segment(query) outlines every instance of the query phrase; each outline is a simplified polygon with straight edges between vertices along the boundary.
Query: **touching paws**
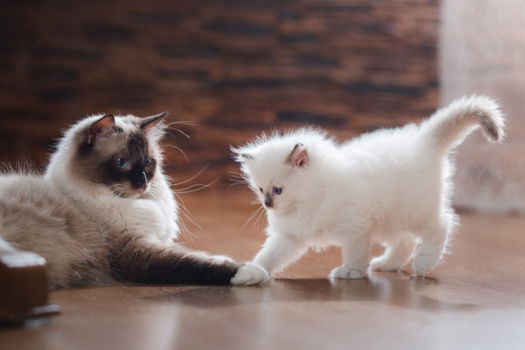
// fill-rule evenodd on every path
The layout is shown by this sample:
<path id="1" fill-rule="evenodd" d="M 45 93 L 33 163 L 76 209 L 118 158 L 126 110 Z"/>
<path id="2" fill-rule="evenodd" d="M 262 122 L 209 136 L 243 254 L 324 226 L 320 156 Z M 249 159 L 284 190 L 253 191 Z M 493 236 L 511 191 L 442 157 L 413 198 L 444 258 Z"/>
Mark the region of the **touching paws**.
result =
<path id="1" fill-rule="evenodd" d="M 234 277 L 230 280 L 231 284 L 236 285 L 249 285 L 260 284 L 266 282 L 269 278 L 268 272 L 258 265 L 251 262 L 247 262 L 242 265 L 238 270 Z"/>
<path id="2" fill-rule="evenodd" d="M 336 268 L 331 271 L 329 275 L 329 278 L 350 279 L 358 279 L 365 278 L 366 276 L 366 271 L 360 269 L 352 268 L 343 265 Z"/>

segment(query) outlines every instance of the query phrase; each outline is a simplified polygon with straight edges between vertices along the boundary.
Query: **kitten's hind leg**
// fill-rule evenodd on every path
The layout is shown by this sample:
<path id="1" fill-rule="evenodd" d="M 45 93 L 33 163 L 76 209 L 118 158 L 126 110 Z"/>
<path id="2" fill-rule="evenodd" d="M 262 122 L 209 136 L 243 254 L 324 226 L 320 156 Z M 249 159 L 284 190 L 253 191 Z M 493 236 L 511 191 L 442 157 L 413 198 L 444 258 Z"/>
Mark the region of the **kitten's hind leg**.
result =
<path id="1" fill-rule="evenodd" d="M 358 279 L 366 277 L 368 264 L 369 244 L 369 237 L 366 233 L 355 237 L 345 239 L 345 240 L 341 247 L 342 252 L 343 264 L 330 272 L 329 278 L 354 279 Z"/>
<path id="2" fill-rule="evenodd" d="M 421 242 L 416 250 L 413 262 L 414 273 L 419 276 L 424 276 L 437 265 L 439 264 L 445 252 L 447 240 L 453 226 L 453 221 L 445 220 L 441 220 L 441 222 L 429 226 L 421 235 Z"/>
<path id="3" fill-rule="evenodd" d="M 416 246 L 415 238 L 410 235 L 405 234 L 405 235 L 391 245 L 386 247 L 385 252 L 381 255 L 373 258 L 370 262 L 370 270 L 375 271 L 396 272 L 401 270 L 407 263 L 412 255 Z"/>

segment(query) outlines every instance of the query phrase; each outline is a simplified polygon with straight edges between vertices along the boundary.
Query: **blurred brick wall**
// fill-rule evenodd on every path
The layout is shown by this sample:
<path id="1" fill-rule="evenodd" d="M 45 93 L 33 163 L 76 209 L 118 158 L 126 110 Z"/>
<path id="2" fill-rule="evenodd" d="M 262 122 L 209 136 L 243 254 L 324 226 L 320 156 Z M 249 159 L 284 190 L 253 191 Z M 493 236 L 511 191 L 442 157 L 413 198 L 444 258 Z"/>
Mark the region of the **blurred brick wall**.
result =
<path id="1" fill-rule="evenodd" d="M 0 0 L 0 161 L 33 160 L 39 167 L 44 166 L 54 138 L 73 121 L 91 113 L 132 113 L 140 116 L 170 110 L 172 120 L 193 121 L 194 125 L 180 125 L 181 129 L 192 136 L 191 141 L 175 133 L 166 142 L 182 147 L 188 155 L 188 161 L 174 149 L 168 148 L 169 166 L 178 180 L 195 173 L 206 164 L 211 165 L 199 179 L 205 181 L 218 178 L 220 184 L 228 184 L 228 171 L 236 168 L 229 155 L 229 145 L 240 143 L 264 130 L 289 127 L 308 123 L 328 128 L 341 137 L 348 137 L 383 126 L 392 126 L 419 119 L 433 110 L 437 104 L 437 44 L 439 0 L 402 0 L 382 1 L 360 0 L 295 0 L 174 1 L 170 0 L 135 1 L 121 0 L 110 1 Z"/>

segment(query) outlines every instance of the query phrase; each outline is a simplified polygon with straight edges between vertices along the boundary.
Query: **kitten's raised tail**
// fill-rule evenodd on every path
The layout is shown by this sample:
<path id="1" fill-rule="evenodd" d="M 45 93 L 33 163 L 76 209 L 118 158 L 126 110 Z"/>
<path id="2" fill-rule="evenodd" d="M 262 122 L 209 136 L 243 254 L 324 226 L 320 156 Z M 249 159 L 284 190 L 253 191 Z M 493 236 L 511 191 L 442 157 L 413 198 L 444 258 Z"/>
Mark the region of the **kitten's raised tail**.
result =
<path id="1" fill-rule="evenodd" d="M 503 141 L 505 135 L 504 130 L 504 116 L 498 104 L 491 98 L 484 96 L 478 96 L 474 95 L 469 97 L 464 97 L 454 101 L 449 105 L 438 110 L 427 120 L 421 124 L 421 130 L 424 137 L 429 139 L 433 146 L 437 148 L 441 153 L 445 154 L 462 143 L 465 138 L 477 127 L 481 126 L 483 133 L 487 140 L 499 143 Z"/>

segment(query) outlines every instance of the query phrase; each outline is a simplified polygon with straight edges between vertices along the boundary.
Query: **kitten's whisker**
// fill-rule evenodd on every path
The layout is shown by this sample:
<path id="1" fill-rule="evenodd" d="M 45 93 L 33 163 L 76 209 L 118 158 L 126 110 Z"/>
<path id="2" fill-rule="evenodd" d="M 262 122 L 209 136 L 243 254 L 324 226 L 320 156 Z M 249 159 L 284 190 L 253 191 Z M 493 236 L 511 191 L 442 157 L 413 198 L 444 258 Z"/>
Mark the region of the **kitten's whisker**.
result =
<path id="1" fill-rule="evenodd" d="M 231 181 L 230 185 L 229 183 L 230 188 L 232 186 L 242 185 L 246 185 L 246 183 L 245 182 L 235 181 Z"/>
<path id="2" fill-rule="evenodd" d="M 243 177 L 244 179 L 244 175 L 242 173 L 235 171 L 228 171 L 228 173 L 234 176 Z"/>
<path id="3" fill-rule="evenodd" d="M 256 227 L 260 220 L 263 215 L 264 217 L 265 209 L 264 211 L 264 207 L 261 206 L 260 209 L 262 209 L 258 211 L 259 214 L 253 226 L 254 227 Z"/>
<path id="4" fill-rule="evenodd" d="M 251 221 L 258 215 L 259 215 L 260 210 L 262 207 L 254 209 L 248 218 L 241 227 L 241 228 L 245 228 L 247 224 Z"/>
<path id="5" fill-rule="evenodd" d="M 249 183 L 247 178 L 243 175 L 237 172 L 233 171 L 229 171 L 230 176 L 229 181 L 231 182 L 229 186 L 240 185 L 246 185 Z"/>

